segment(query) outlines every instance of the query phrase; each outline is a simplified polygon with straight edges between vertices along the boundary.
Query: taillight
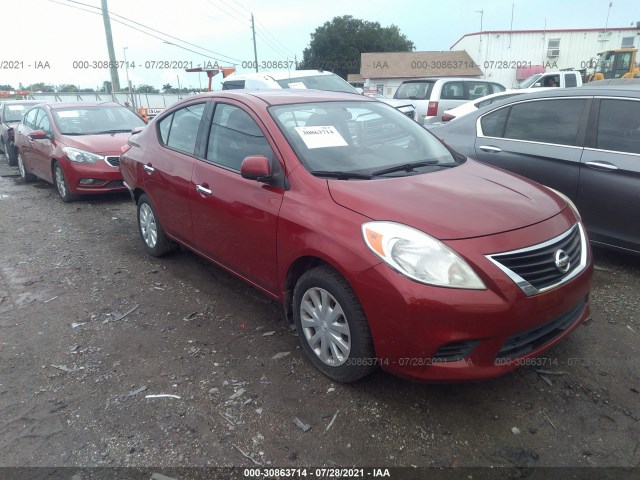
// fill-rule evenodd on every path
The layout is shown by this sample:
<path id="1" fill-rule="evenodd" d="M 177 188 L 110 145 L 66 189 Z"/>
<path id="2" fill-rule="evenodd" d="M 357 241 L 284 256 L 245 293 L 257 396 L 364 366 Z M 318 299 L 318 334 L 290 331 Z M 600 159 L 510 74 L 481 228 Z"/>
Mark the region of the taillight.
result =
<path id="1" fill-rule="evenodd" d="M 443 122 L 447 122 L 455 118 L 455 116 L 448 113 L 444 113 L 441 118 L 441 119 Z"/>
<path id="2" fill-rule="evenodd" d="M 437 114 L 438 106 L 438 102 L 436 101 L 429 101 L 427 111 L 427 116 L 436 116 Z"/>
<path id="3" fill-rule="evenodd" d="M 127 144 L 126 145 L 122 145 L 120 148 L 121 155 L 125 154 L 127 151 L 131 149 L 131 146 Z"/>

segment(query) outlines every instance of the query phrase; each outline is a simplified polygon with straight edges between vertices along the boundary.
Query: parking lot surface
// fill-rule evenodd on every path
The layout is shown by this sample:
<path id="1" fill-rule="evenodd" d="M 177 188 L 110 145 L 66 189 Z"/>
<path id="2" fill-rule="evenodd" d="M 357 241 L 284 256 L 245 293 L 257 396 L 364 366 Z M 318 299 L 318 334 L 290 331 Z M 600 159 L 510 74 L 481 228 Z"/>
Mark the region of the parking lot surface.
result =
<path id="1" fill-rule="evenodd" d="M 307 362 L 280 306 L 225 271 L 184 250 L 160 260 L 146 256 L 136 230 L 135 207 L 127 195 L 87 198 L 63 205 L 53 187 L 42 182 L 23 184 L 3 156 L 0 160 L 0 374 L 0 466 L 386 466 L 631 466 L 640 464 L 640 258 L 596 249 L 591 319 L 543 357 L 500 379 L 468 384 L 417 384 L 380 372 L 352 385 L 333 384 Z"/>

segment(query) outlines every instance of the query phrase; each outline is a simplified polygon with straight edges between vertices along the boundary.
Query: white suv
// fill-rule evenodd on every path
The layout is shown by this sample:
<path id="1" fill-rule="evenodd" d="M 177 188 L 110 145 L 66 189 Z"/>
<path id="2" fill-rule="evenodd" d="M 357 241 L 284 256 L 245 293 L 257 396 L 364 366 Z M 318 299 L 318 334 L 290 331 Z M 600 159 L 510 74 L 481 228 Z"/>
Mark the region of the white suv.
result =
<path id="1" fill-rule="evenodd" d="M 475 78 L 450 78 L 423 78 L 408 80 L 401 83 L 394 95 L 394 99 L 412 101 L 417 111 L 417 121 L 422 124 L 439 123 L 445 110 L 451 109 L 469 101 L 491 94 L 506 91 L 505 87 L 498 83 Z"/>
<path id="2" fill-rule="evenodd" d="M 264 89 L 282 89 L 286 88 L 301 89 L 312 89 L 360 94 L 360 92 L 342 78 L 333 73 L 320 70 L 296 70 L 280 72 L 233 74 L 222 81 L 222 90 L 243 89 L 259 90 Z M 400 101 L 389 99 L 381 99 L 379 100 L 394 107 L 410 118 L 416 119 L 416 112 L 415 107 L 411 101 Z"/>

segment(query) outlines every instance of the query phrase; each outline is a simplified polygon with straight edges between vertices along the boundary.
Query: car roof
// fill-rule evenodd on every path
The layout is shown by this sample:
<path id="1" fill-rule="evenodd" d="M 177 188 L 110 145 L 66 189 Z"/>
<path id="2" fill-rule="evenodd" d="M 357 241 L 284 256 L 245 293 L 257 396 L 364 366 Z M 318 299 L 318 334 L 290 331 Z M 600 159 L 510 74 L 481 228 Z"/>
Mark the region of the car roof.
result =
<path id="1" fill-rule="evenodd" d="M 401 83 L 406 83 L 426 81 L 435 81 L 439 80 L 448 81 L 482 81 L 492 83 L 498 83 L 500 82 L 474 77 L 424 77 L 420 78 L 414 78 L 405 80 Z"/>
<path id="2" fill-rule="evenodd" d="M 43 103 L 37 100 L 3 100 L 5 101 L 0 102 L 1 103 L 9 105 L 10 104 L 26 104 L 24 105 Z"/>
<path id="3" fill-rule="evenodd" d="M 51 109 L 58 109 L 78 107 L 95 107 L 102 106 L 119 107 L 123 106 L 113 102 L 88 102 L 85 101 L 81 102 L 40 102 L 47 106 Z"/>
<path id="4" fill-rule="evenodd" d="M 252 103 L 257 101 L 272 105 L 296 104 L 303 103 L 320 102 L 343 101 L 355 101 L 374 102 L 378 100 L 355 93 L 348 93 L 309 89 L 265 89 L 263 90 L 227 90 L 212 92 L 207 92 L 192 96 L 177 103 L 171 106 L 193 102 L 199 99 L 208 99 L 225 98 Z"/>
<path id="5" fill-rule="evenodd" d="M 295 70 L 291 71 L 256 72 L 238 74 L 236 73 L 226 78 L 223 82 L 236 80 L 259 79 L 265 79 L 282 80 L 290 78 L 295 78 L 317 76 L 322 75 L 327 76 L 334 75 L 333 73 L 321 70 Z"/>

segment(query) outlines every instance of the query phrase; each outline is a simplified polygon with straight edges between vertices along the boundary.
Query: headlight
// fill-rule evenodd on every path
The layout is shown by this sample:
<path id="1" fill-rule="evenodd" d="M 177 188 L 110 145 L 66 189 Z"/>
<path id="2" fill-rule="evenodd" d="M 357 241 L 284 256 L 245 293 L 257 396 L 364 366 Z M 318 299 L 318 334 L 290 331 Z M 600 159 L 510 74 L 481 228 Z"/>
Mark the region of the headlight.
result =
<path id="1" fill-rule="evenodd" d="M 467 289 L 486 289 L 485 285 L 469 265 L 452 250 L 440 241 L 420 231 L 402 224 L 380 221 L 375 221 L 362 224 L 362 232 L 365 242 L 370 249 L 386 263 L 396 271 L 418 282 L 431 285 L 454 288 Z"/>
<path id="2" fill-rule="evenodd" d="M 581 216 L 576 206 L 572 200 L 567 196 L 559 191 L 545 185 L 545 187 L 552 191 L 552 192 L 556 194 L 566 201 L 569 206 L 573 211 L 579 220 L 580 218 L 581 220 Z"/>
<path id="3" fill-rule="evenodd" d="M 74 162 L 92 164 L 104 159 L 104 157 L 96 154 L 78 149 L 71 147 L 64 147 L 62 150 L 69 159 Z"/>

